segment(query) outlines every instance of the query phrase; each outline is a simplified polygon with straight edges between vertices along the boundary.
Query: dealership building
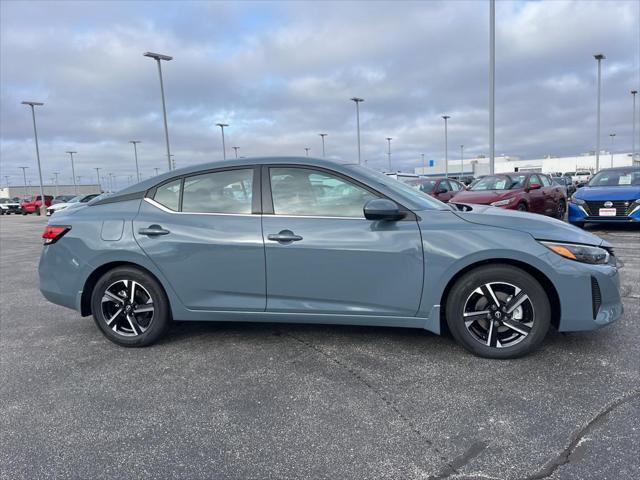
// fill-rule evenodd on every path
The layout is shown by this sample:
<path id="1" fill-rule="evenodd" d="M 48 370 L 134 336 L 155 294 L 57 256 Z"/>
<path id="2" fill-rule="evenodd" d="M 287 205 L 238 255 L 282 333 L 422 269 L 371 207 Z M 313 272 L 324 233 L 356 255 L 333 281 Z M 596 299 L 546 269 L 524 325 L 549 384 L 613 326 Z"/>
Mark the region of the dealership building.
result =
<path id="1" fill-rule="evenodd" d="M 520 157 L 503 155 L 495 157 L 495 165 L 494 172 L 499 173 L 516 172 L 520 171 L 525 172 L 562 173 L 580 170 L 587 170 L 594 171 L 596 166 L 596 156 L 594 152 L 581 155 L 566 157 L 547 156 L 543 158 L 533 159 L 521 159 Z M 461 172 L 465 176 L 477 176 L 489 173 L 489 158 L 485 156 L 461 159 L 449 158 L 448 169 L 449 176 L 459 176 Z M 640 167 L 640 155 L 636 154 L 636 158 L 634 163 L 631 153 L 612 153 L 603 151 L 600 155 L 599 163 L 600 169 L 605 168 L 636 165 Z M 444 160 L 425 160 L 425 167 L 414 168 L 414 173 L 426 176 L 443 176 L 445 172 Z"/>

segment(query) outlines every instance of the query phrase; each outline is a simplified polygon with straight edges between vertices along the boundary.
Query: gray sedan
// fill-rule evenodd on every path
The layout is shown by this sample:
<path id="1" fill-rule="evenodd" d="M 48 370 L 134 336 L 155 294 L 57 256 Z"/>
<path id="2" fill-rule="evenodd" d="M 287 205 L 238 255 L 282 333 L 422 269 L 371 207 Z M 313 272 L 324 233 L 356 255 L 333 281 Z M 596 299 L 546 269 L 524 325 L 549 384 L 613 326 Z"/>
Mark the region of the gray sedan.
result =
<path id="1" fill-rule="evenodd" d="M 510 358 L 524 355 L 540 344 L 551 325 L 561 331 L 595 330 L 616 321 L 622 313 L 616 261 L 610 245 L 597 237 L 553 218 L 479 205 L 448 205 L 363 166 L 329 162 L 317 159 L 277 157 L 216 162 L 174 170 L 78 208 L 63 210 L 51 218 L 43 236 L 45 240 L 39 270 L 41 291 L 48 300 L 92 316 L 105 336 L 119 345 L 132 347 L 152 344 L 164 334 L 171 321 L 195 320 L 210 321 L 325 323 L 420 328 L 440 334 L 446 326 L 457 341 L 476 355 L 494 358 Z"/>

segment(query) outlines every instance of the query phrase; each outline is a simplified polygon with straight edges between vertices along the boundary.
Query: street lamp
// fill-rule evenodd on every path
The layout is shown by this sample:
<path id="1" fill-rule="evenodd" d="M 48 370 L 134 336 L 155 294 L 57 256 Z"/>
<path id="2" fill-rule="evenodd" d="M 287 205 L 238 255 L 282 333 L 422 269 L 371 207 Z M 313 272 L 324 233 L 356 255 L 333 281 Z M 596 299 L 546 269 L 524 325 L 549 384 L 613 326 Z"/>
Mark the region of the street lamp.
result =
<path id="1" fill-rule="evenodd" d="M 137 140 L 132 140 L 128 142 L 132 144 L 133 144 L 134 150 L 134 154 L 136 170 L 137 181 L 140 182 L 140 177 L 138 160 L 137 151 L 137 144 L 142 142 Z"/>
<path id="2" fill-rule="evenodd" d="M 159 174 L 159 168 L 157 167 L 154 168 L 155 172 L 155 176 L 158 176 Z"/>
<path id="3" fill-rule="evenodd" d="M 449 178 L 448 177 L 448 119 L 451 117 L 447 115 L 443 115 L 442 117 L 444 120 L 445 145 L 445 177 Z"/>
<path id="4" fill-rule="evenodd" d="M 70 154 L 73 181 L 74 185 L 75 194 L 78 195 L 78 185 L 77 187 L 75 172 L 73 155 L 78 152 L 74 151 L 67 151 L 66 153 Z"/>
<path id="5" fill-rule="evenodd" d="M 100 179 L 100 167 L 95 167 L 96 172 L 97 176 L 99 190 L 102 191 L 102 189 Z"/>
<path id="6" fill-rule="evenodd" d="M 464 161 L 464 145 L 462 144 L 460 145 L 461 153 L 461 165 L 460 182 L 462 178 L 462 177 L 464 173 L 464 165 L 463 167 Z"/>
<path id="7" fill-rule="evenodd" d="M 361 162 L 361 148 L 360 131 L 359 108 L 359 103 L 363 102 L 365 100 L 364 99 L 356 97 L 352 97 L 354 98 L 349 99 L 355 102 L 356 108 L 357 131 L 357 135 L 358 157 L 358 164 L 362 163 Z"/>
<path id="8" fill-rule="evenodd" d="M 423 175 L 426 174 L 425 167 L 425 162 L 424 153 L 422 153 L 421 156 L 422 169 L 422 173 Z"/>
<path id="9" fill-rule="evenodd" d="M 20 169 L 22 169 L 24 182 L 24 188 L 25 198 L 28 196 L 27 189 L 26 168 L 27 169 L 30 167 L 21 166 Z"/>
<path id="10" fill-rule="evenodd" d="M 173 59 L 173 57 L 161 54 L 150 52 L 146 52 L 142 55 L 154 59 L 157 61 L 158 70 L 160 82 L 161 93 L 164 123 L 166 146 L 168 165 L 169 170 L 171 170 L 170 146 L 169 139 L 167 119 L 165 99 L 162 74 L 161 63 L 162 60 L 169 61 Z"/>
<path id="11" fill-rule="evenodd" d="M 595 171 L 597 172 L 599 169 L 600 143 L 600 120 L 601 98 L 601 61 L 606 58 L 605 55 L 600 53 L 601 54 L 595 54 L 594 57 L 597 61 L 597 117 L 596 150 L 596 162 Z"/>
<path id="12" fill-rule="evenodd" d="M 307 158 L 309 155 L 309 153 L 310 147 L 305 147 L 304 149 L 306 153 Z"/>
<path id="13" fill-rule="evenodd" d="M 226 152 L 225 143 L 224 128 L 229 126 L 228 124 L 222 123 L 215 124 L 221 128 L 222 140 L 223 160 L 226 160 Z"/>
<path id="14" fill-rule="evenodd" d="M 33 123 L 36 151 L 37 160 L 39 177 L 40 186 L 41 202 L 40 212 L 44 214 L 46 210 L 44 190 L 42 176 L 41 164 L 39 154 L 39 150 L 37 132 L 36 122 L 35 117 L 35 106 L 42 106 L 45 104 L 40 102 L 27 101 L 23 101 L 22 104 L 27 105 L 31 107 Z"/>
<path id="15" fill-rule="evenodd" d="M 633 100 L 633 115 L 632 136 L 632 165 L 636 160 L 636 98 L 637 90 L 632 90 L 631 92 Z"/>
<path id="16" fill-rule="evenodd" d="M 489 169 L 489 174 L 494 174 L 495 166 L 495 0 L 490 0 L 490 63 L 489 86 L 489 103 L 490 113 L 489 124 L 490 128 L 489 137 L 490 150 Z"/>
<path id="17" fill-rule="evenodd" d="M 322 142 L 322 153 L 323 159 L 325 156 L 325 137 L 329 134 L 325 133 L 320 133 L 317 135 L 321 136 Z"/>
<path id="18" fill-rule="evenodd" d="M 392 170 L 391 163 L 391 143 L 392 137 L 386 137 L 386 139 L 388 143 L 388 153 L 387 151 L 388 159 L 388 164 L 389 172 L 393 171 Z"/>
<path id="19" fill-rule="evenodd" d="M 238 146 L 233 146 L 232 148 L 234 149 L 235 157 L 235 159 L 238 159 L 238 151 L 240 147 Z"/>
<path id="20" fill-rule="evenodd" d="M 611 139 L 611 144 L 610 161 L 611 165 L 609 166 L 613 167 L 613 157 L 614 141 L 616 134 L 617 133 L 612 133 L 609 135 Z"/>
<path id="21" fill-rule="evenodd" d="M 56 197 L 59 196 L 59 185 L 58 178 L 59 172 L 53 172 L 53 174 L 55 178 L 55 187 Z"/>

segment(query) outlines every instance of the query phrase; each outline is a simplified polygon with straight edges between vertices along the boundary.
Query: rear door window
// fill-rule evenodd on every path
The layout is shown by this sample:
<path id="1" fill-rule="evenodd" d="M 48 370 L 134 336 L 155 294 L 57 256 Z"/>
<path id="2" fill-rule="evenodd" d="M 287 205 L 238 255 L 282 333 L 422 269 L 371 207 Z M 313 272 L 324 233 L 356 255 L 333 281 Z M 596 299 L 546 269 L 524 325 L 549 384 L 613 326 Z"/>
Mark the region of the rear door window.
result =
<path id="1" fill-rule="evenodd" d="M 185 178 L 182 206 L 182 211 L 186 213 L 213 213 L 236 214 L 251 214 L 252 210 L 253 182 L 253 168 L 237 169 L 214 172 L 189 177 Z"/>
<path id="2" fill-rule="evenodd" d="M 153 200 L 171 210 L 175 211 L 179 211 L 179 203 L 181 184 L 181 178 L 164 184 L 158 187 L 153 198 Z"/>

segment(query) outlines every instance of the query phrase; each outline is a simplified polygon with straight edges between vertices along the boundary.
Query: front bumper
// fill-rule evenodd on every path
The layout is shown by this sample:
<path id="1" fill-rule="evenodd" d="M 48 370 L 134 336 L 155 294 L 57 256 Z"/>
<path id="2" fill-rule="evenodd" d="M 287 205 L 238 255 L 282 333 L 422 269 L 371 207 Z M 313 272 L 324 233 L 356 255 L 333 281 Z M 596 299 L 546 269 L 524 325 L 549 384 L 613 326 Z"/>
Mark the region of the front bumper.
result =
<path id="1" fill-rule="evenodd" d="M 615 224 L 640 222 L 640 208 L 626 215 L 608 216 L 603 216 L 593 215 L 588 212 L 582 207 L 570 201 L 568 207 L 568 221 L 573 224 L 594 223 L 606 223 Z"/>

